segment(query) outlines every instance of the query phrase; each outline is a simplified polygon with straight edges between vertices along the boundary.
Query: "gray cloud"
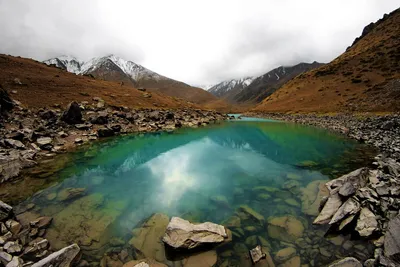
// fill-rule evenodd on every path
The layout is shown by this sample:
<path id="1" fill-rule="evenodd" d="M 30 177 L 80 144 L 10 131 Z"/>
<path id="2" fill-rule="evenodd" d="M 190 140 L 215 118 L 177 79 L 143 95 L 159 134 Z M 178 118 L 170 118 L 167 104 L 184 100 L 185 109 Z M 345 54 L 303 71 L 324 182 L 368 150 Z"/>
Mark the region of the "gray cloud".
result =
<path id="1" fill-rule="evenodd" d="M 398 7 L 398 0 L 365 0 L 362 5 L 357 1 L 339 0 L 331 1 L 309 0 L 305 1 L 291 0 L 278 1 L 250 0 L 193 1 L 175 0 L 171 1 L 155 0 L 144 1 L 68 0 L 37 0 L 33 1 L 17 0 L 0 0 L 0 53 L 10 54 L 42 60 L 63 54 L 74 55 L 84 60 L 112 53 L 145 66 L 164 75 L 193 84 L 215 83 L 227 79 L 253 75 L 260 75 L 275 67 L 313 61 L 328 62 L 340 54 L 361 32 L 364 26 Z"/>

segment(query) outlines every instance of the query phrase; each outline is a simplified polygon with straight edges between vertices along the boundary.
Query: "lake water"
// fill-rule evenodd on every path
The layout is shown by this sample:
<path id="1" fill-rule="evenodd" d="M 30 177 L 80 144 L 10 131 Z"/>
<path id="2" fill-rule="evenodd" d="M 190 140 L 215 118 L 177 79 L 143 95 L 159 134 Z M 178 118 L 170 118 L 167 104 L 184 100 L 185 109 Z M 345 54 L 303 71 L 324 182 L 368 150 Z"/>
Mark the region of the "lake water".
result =
<path id="1" fill-rule="evenodd" d="M 319 266 L 343 256 L 352 255 L 359 258 L 368 257 L 370 252 L 364 242 L 355 240 L 348 241 L 348 236 L 324 236 L 327 229 L 323 226 L 313 226 L 312 221 L 316 214 L 318 187 L 328 180 L 370 163 L 373 151 L 365 146 L 326 131 L 309 127 L 269 120 L 245 118 L 197 129 L 181 129 L 173 133 L 161 133 L 119 137 L 95 144 L 73 154 L 73 162 L 52 175 L 56 183 L 39 192 L 22 204 L 35 203 L 35 208 L 29 212 L 54 217 L 53 223 L 46 236 L 55 249 L 76 242 L 83 248 L 83 257 L 90 262 L 99 262 L 105 253 L 117 255 L 122 250 L 128 251 L 129 259 L 137 257 L 152 257 L 162 261 L 164 256 L 139 254 L 133 247 L 135 236 L 145 220 L 155 213 L 162 213 L 168 216 L 179 216 L 194 222 L 209 221 L 226 225 L 233 232 L 233 240 L 230 244 L 216 249 L 218 257 L 217 266 L 249 266 L 248 250 L 259 244 L 269 251 L 272 257 L 283 248 L 294 247 L 298 256 L 292 266 L 297 265 L 296 261 L 313 266 Z M 146 237 L 146 242 L 154 242 L 154 247 L 160 245 L 159 236 L 154 234 Z M 263 216 L 261 220 L 249 219 L 249 213 L 254 211 Z M 169 266 L 178 266 L 183 263 L 170 259 L 164 259 Z M 143 249 L 145 254 L 152 254 L 152 248 Z"/>

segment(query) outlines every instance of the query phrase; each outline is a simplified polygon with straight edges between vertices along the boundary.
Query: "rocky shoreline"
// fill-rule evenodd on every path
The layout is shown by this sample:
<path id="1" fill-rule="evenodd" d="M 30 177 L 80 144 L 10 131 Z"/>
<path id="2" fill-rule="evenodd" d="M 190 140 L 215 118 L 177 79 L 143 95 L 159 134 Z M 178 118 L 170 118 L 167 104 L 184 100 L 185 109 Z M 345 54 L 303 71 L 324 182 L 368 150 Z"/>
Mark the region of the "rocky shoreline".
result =
<path id="1" fill-rule="evenodd" d="M 367 117 L 348 115 L 324 116 L 302 114 L 298 115 L 282 114 L 250 114 L 254 116 L 273 119 L 325 128 L 345 135 L 356 140 L 370 144 L 378 148 L 381 154 L 377 155 L 373 164 L 374 168 L 362 168 L 328 182 L 325 187 L 329 192 L 328 196 L 323 198 L 320 205 L 320 212 L 313 224 L 330 224 L 330 230 L 334 232 L 349 231 L 359 238 L 370 241 L 375 246 L 374 257 L 364 262 L 364 266 L 400 266 L 400 238 L 399 234 L 400 222 L 400 114 L 395 114 L 380 116 L 371 116 Z M 333 263 L 332 266 L 362 266 L 359 262 L 354 264 L 353 259 L 351 265 L 342 265 L 347 262 Z"/>
<path id="2" fill-rule="evenodd" d="M 0 118 L 0 174 L 0 183 L 17 179 L 24 168 L 32 167 L 44 160 L 47 161 L 52 159 L 58 154 L 69 152 L 80 146 L 102 138 L 132 133 L 142 133 L 162 131 L 171 131 L 183 127 L 189 127 L 196 128 L 227 119 L 226 115 L 214 111 L 194 110 L 189 109 L 179 110 L 143 109 L 135 110 L 124 107 L 109 106 L 101 99 L 95 96 L 91 103 L 85 101 L 80 103 L 72 102 L 64 110 L 57 104 L 50 108 L 45 108 L 35 111 L 29 110 L 16 101 L 12 101 L 3 91 L 2 102 L 11 103 L 7 106 L 2 103 L 0 105 L 3 109 Z"/>

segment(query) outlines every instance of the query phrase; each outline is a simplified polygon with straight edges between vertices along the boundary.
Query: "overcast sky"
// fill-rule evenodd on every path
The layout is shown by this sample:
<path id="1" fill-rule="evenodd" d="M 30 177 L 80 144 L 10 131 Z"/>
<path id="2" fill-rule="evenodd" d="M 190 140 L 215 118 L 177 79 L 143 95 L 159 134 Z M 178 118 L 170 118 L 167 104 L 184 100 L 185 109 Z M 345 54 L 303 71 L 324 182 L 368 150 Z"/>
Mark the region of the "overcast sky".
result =
<path id="1" fill-rule="evenodd" d="M 248 0 L 239 1 L 231 0 L 168 0 L 111 0 L 0 0 L 0 53 L 29 57 L 39 60 L 43 60 L 63 54 L 73 55 L 83 60 L 112 53 L 140 64 L 163 75 L 192 84 L 211 84 L 227 79 L 247 76 L 260 75 L 278 66 L 295 64 L 304 61 L 328 62 L 343 52 L 362 31 L 363 27 L 399 7 L 399 0 L 262 0 L 258 1 Z"/>

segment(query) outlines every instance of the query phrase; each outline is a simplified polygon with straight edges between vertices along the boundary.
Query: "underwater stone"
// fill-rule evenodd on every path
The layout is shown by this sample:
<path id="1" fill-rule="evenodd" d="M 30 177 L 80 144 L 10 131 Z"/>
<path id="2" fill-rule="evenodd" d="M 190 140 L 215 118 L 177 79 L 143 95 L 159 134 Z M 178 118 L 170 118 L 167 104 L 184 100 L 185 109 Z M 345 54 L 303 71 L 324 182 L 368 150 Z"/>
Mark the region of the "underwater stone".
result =
<path id="1" fill-rule="evenodd" d="M 292 247 L 288 247 L 283 249 L 282 249 L 277 252 L 275 256 L 275 258 L 276 262 L 281 263 L 282 263 L 290 259 L 296 255 L 296 249 L 295 249 Z"/>
<path id="2" fill-rule="evenodd" d="M 71 264 L 77 257 L 80 251 L 80 249 L 78 245 L 77 244 L 73 244 L 58 251 L 51 254 L 45 258 L 33 264 L 31 267 L 49 267 L 53 266 L 62 267 L 67 267 L 71 266 Z"/>
<path id="3" fill-rule="evenodd" d="M 248 206 L 246 205 L 241 205 L 238 210 L 244 213 L 251 219 L 261 224 L 263 224 L 263 223 L 265 220 L 264 216 L 263 216 Z"/>
<path id="4" fill-rule="evenodd" d="M 183 260 L 183 267 L 214 267 L 217 262 L 217 255 L 216 251 L 212 250 L 214 251 L 209 251 L 197 254 L 189 257 Z"/>
<path id="5" fill-rule="evenodd" d="M 304 226 L 301 221 L 294 217 L 289 215 L 290 216 L 274 217 L 268 220 L 268 234 L 271 238 L 283 241 L 292 243 L 297 239 L 303 236 L 304 230 Z"/>
<path id="6" fill-rule="evenodd" d="M 60 201 L 65 201 L 73 199 L 84 195 L 86 191 L 86 189 L 84 188 L 65 188 L 58 193 L 57 198 Z"/>
<path id="7" fill-rule="evenodd" d="M 328 267 L 362 267 L 362 264 L 356 259 L 352 257 L 346 257 L 346 258 L 336 261 L 330 264 Z"/>
<path id="8" fill-rule="evenodd" d="M 318 210 L 323 197 L 329 196 L 329 192 L 325 184 L 328 181 L 322 180 L 318 180 L 310 183 L 304 188 L 301 189 L 302 212 L 308 215 L 315 216 L 319 214 Z"/>
<path id="9" fill-rule="evenodd" d="M 291 258 L 280 265 L 278 266 L 283 267 L 300 267 L 301 261 L 301 260 L 300 256 L 295 256 Z"/>
<path id="10" fill-rule="evenodd" d="M 227 233 L 224 227 L 220 225 L 209 222 L 198 224 L 193 224 L 186 220 L 182 219 L 178 217 L 173 217 L 169 223 L 166 230 L 165 234 L 162 239 L 165 243 L 174 248 L 178 248 L 191 249 L 201 246 L 205 245 L 209 245 L 221 243 L 228 237 Z"/>

